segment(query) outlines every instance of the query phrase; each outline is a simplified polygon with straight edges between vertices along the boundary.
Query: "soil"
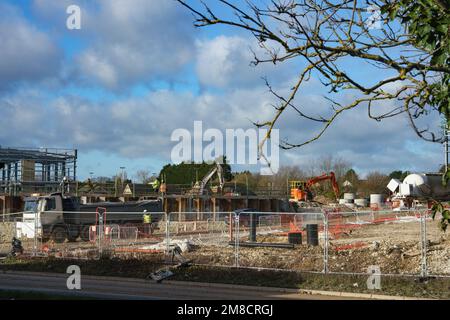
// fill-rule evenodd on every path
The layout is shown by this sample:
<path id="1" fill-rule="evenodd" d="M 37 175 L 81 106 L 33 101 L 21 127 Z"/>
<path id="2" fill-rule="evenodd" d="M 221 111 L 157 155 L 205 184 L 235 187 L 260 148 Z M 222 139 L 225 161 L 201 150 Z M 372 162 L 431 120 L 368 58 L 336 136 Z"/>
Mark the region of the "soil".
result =
<path id="1" fill-rule="evenodd" d="M 373 290 L 367 288 L 367 275 L 320 274 L 283 271 L 247 269 L 237 268 L 223 268 L 207 266 L 190 266 L 188 267 L 172 269 L 175 274 L 169 280 L 208 282 L 273 287 L 296 288 L 315 290 L 320 290 L 367 293 L 426 298 L 450 299 L 450 278 L 432 278 L 423 279 L 418 277 L 390 276 L 381 276 L 381 289 Z M 0 261 L 0 270 L 16 270 L 65 273 L 68 266 L 75 264 L 79 265 L 83 273 L 88 275 L 115 276 L 148 279 L 148 275 L 162 267 L 156 256 L 148 256 L 137 259 L 129 259 L 105 258 L 98 260 L 77 260 L 50 258 L 27 259 L 23 258 L 10 258 L 6 260 Z"/>

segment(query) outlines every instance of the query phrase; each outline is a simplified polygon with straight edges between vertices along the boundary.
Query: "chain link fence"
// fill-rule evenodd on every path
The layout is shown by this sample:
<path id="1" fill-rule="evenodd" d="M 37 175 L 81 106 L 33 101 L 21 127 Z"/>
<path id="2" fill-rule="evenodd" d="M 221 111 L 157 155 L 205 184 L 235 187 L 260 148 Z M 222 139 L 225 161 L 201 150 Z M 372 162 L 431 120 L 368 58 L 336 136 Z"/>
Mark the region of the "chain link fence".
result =
<path id="1" fill-rule="evenodd" d="M 450 277 L 450 244 L 449 235 L 440 230 L 437 221 L 432 220 L 428 210 L 390 211 L 335 212 L 331 211 L 306 213 L 257 212 L 243 211 L 221 213 L 223 220 L 228 221 L 228 237 L 223 231 L 219 234 L 209 231 L 205 235 L 192 233 L 190 239 L 198 244 L 185 254 L 195 263 L 250 268 L 300 271 L 305 272 L 347 274 L 368 274 L 374 268 L 379 269 L 382 275 L 396 275 L 441 276 Z M 180 226 L 186 227 L 182 221 L 171 218 L 169 224 L 176 223 L 178 229 L 170 227 L 169 239 L 179 239 L 185 231 L 180 231 Z M 202 213 L 203 217 L 199 214 L 189 213 L 189 223 L 198 223 L 214 213 Z"/>
<path id="2" fill-rule="evenodd" d="M 0 223 L 0 257 L 5 257 L 12 252 L 12 237 L 21 239 L 24 256 L 52 256 L 62 258 L 97 259 L 101 257 L 134 258 L 148 259 L 163 266 L 189 262 L 202 265 L 285 270 L 320 273 L 353 274 L 367 274 L 370 267 L 377 266 L 383 275 L 410 275 L 450 277 L 450 235 L 440 230 L 436 220 L 431 220 L 429 210 L 336 212 L 330 211 L 305 213 L 240 211 L 230 212 L 173 212 L 167 214 L 163 212 L 104 212 L 98 210 L 94 212 L 63 212 L 64 222 L 47 226 L 44 215 L 40 220 L 37 214 L 27 213 L 11 214 L 6 221 Z"/>

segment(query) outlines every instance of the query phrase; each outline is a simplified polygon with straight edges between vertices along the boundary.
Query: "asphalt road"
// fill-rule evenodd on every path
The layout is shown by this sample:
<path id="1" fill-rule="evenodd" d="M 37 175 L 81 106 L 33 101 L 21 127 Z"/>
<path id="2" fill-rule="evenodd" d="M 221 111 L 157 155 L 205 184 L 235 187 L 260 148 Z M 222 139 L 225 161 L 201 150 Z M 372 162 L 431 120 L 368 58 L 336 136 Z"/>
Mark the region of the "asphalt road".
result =
<path id="1" fill-rule="evenodd" d="M 150 280 L 123 278 L 91 276 L 81 275 L 81 290 L 67 290 L 66 282 L 69 274 L 40 273 L 8 271 L 0 273 L 0 290 L 39 292 L 54 295 L 74 295 L 99 299 L 168 300 L 246 300 L 274 300 L 278 299 L 323 300 L 336 299 L 333 297 L 321 295 L 300 294 L 291 290 L 245 286 L 185 282 L 179 281 L 164 281 L 158 284 Z"/>

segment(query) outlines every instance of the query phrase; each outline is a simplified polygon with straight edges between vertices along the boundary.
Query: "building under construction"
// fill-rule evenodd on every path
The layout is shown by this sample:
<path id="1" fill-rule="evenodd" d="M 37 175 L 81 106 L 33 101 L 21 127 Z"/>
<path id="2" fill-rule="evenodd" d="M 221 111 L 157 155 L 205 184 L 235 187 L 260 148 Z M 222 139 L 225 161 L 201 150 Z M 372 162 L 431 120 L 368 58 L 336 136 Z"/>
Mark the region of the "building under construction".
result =
<path id="1" fill-rule="evenodd" d="M 28 194 L 36 192 L 43 193 L 48 193 L 56 191 L 63 177 L 67 177 L 72 181 L 76 181 L 77 157 L 77 149 L 72 149 L 36 148 L 35 149 L 15 148 L 4 148 L 0 147 L 0 194 L 5 194 L 13 196 L 21 194 Z"/>

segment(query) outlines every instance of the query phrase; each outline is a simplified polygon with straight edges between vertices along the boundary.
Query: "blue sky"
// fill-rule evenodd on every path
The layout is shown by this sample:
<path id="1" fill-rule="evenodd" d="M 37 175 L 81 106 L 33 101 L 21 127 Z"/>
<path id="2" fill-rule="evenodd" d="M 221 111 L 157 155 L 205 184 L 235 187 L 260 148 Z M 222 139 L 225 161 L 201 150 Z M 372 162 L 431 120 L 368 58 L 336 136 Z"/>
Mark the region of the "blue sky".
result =
<path id="1" fill-rule="evenodd" d="M 291 84 L 301 67 L 300 61 L 288 62 L 278 67 L 263 65 L 256 68 L 249 66 L 252 56 L 249 47 L 257 48 L 255 41 L 248 33 L 227 27 L 197 29 L 192 26 L 192 16 L 173 0 L 60 0 L 3 0 L 0 4 L 0 70 L 0 145 L 13 147 L 36 146 L 75 148 L 79 150 L 79 173 L 82 180 L 94 171 L 94 176 L 111 176 L 118 172 L 120 166 L 125 166 L 130 177 L 140 168 L 157 173 L 163 165 L 170 162 L 170 151 L 174 144 L 170 140 L 171 132 L 178 128 L 192 129 L 194 120 L 203 120 L 205 127 L 223 129 L 230 128 L 252 128 L 250 120 L 265 120 L 273 114 L 270 104 L 274 102 L 260 77 L 265 76 L 281 91 Z M 343 157 L 362 173 L 376 170 L 387 172 L 397 169 L 416 171 L 434 171 L 442 161 L 442 147 L 424 142 L 415 137 L 405 118 L 379 123 L 367 119 L 367 110 L 362 109 L 342 117 L 319 142 L 301 149 L 281 152 L 281 165 L 295 165 L 306 167 L 319 157 L 330 155 Z M 280 136 L 297 141 L 313 135 L 317 128 L 288 113 L 280 122 Z M 325 93 L 318 80 L 313 78 L 298 99 L 311 113 L 328 107 L 320 95 Z M 82 30 L 68 30 L 65 26 L 67 15 L 65 11 L 69 4 L 78 4 L 82 11 Z M 372 81 L 385 75 L 372 73 L 364 65 L 348 62 L 358 78 Z M 436 124 L 436 118 L 430 117 L 430 124 Z"/>

